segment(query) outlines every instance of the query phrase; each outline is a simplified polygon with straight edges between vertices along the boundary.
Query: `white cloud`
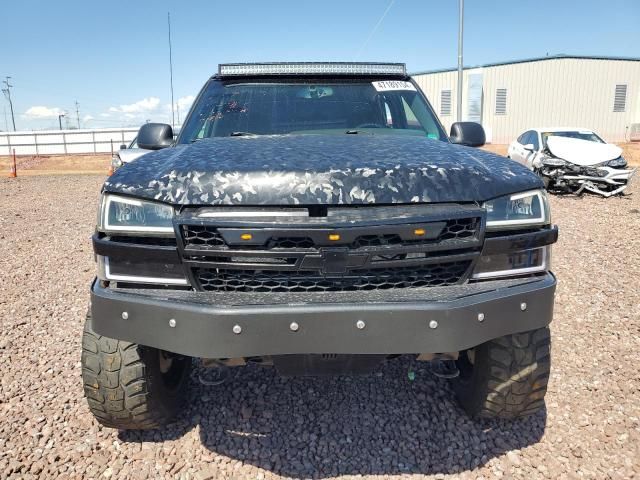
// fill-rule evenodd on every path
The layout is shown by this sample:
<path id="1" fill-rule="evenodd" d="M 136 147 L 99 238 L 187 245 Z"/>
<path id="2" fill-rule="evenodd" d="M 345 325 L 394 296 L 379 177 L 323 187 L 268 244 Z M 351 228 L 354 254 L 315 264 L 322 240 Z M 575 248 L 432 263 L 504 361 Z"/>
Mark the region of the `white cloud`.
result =
<path id="1" fill-rule="evenodd" d="M 109 113 L 100 113 L 99 115 L 102 117 L 107 118 L 111 116 Z"/>
<path id="2" fill-rule="evenodd" d="M 156 97 L 148 97 L 131 104 L 124 104 L 117 107 L 110 107 L 108 112 L 131 114 L 140 114 L 150 112 L 156 110 L 160 104 L 160 99 Z"/>
<path id="3" fill-rule="evenodd" d="M 50 108 L 45 106 L 32 106 L 24 113 L 24 117 L 35 119 L 42 119 L 55 118 L 59 115 L 65 114 L 63 110 L 57 107 Z"/>
<path id="4" fill-rule="evenodd" d="M 87 122 L 94 119 L 95 118 L 91 115 L 85 115 L 83 118 L 83 122 Z"/>
<path id="5" fill-rule="evenodd" d="M 189 96 L 180 97 L 174 104 L 176 111 L 180 113 L 181 118 L 185 117 L 192 104 L 195 99 L 194 95 L 187 95 Z M 166 111 L 171 113 L 171 104 L 166 104 Z"/>
<path id="6" fill-rule="evenodd" d="M 191 106 L 195 98 L 193 95 L 189 95 L 184 97 L 179 98 L 177 102 L 176 103 L 179 108 L 182 112 L 186 112 Z"/>

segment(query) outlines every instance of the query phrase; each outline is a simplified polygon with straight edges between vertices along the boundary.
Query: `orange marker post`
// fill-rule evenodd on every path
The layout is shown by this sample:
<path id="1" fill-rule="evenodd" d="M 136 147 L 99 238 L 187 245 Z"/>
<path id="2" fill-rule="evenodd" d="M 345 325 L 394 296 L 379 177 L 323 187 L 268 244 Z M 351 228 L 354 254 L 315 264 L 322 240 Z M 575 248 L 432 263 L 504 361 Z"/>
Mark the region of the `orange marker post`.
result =
<path id="1" fill-rule="evenodd" d="M 17 176 L 16 160 L 16 156 L 15 149 L 13 149 L 13 155 L 11 168 L 9 176 L 9 178 L 16 178 Z"/>

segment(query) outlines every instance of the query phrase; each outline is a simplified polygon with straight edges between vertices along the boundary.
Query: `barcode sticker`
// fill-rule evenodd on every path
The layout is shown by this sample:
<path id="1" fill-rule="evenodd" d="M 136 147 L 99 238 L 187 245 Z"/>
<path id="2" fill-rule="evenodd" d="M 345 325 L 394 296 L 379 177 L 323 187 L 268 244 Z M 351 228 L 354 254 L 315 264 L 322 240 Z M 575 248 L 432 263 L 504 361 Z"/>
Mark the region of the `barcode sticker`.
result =
<path id="1" fill-rule="evenodd" d="M 376 91 L 380 92 L 389 91 L 396 91 L 401 90 L 416 91 L 415 86 L 410 82 L 404 81 L 389 80 L 385 81 L 381 81 L 371 82 Z"/>

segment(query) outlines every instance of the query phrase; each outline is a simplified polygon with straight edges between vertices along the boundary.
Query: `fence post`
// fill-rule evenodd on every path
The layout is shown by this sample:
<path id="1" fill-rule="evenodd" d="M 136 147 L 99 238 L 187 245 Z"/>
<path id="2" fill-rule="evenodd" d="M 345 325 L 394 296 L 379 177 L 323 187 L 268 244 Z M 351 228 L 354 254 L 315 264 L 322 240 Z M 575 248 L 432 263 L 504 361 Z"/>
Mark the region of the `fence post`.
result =
<path id="1" fill-rule="evenodd" d="M 64 153 L 67 154 L 67 148 L 66 139 L 66 135 L 63 131 L 62 135 L 64 148 Z"/>
<path id="2" fill-rule="evenodd" d="M 36 156 L 39 156 L 38 142 L 37 139 L 37 133 L 34 132 L 34 139 L 36 154 Z"/>
<path id="3" fill-rule="evenodd" d="M 95 131 L 93 131 L 92 134 L 92 138 L 94 153 L 97 153 L 97 149 L 95 137 Z"/>
<path id="4" fill-rule="evenodd" d="M 11 138 L 9 134 L 7 132 L 7 142 L 8 154 L 11 155 Z"/>

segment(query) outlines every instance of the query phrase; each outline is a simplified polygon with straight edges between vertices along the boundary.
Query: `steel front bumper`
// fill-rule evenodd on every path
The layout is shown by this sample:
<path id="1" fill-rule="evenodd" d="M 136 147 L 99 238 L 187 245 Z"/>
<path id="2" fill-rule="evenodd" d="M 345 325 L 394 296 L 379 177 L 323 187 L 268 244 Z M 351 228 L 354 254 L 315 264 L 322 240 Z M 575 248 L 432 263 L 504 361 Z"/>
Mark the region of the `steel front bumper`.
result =
<path id="1" fill-rule="evenodd" d="M 221 297 L 191 292 L 152 290 L 119 291 L 101 287 L 97 281 L 92 286 L 92 327 L 98 334 L 154 347 L 189 356 L 219 358 L 308 353 L 369 354 L 432 353 L 458 351 L 504 335 L 540 328 L 551 323 L 556 282 L 552 273 L 543 277 L 485 282 L 464 286 L 429 288 L 389 296 L 374 292 L 351 292 L 327 298 L 328 294 L 314 303 L 283 302 L 270 305 L 252 295 L 255 303 L 246 305 L 231 305 Z"/>

